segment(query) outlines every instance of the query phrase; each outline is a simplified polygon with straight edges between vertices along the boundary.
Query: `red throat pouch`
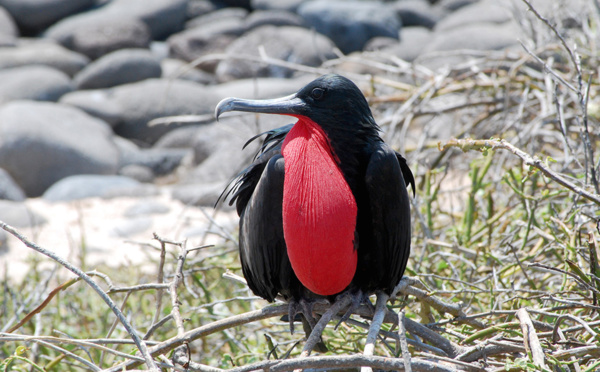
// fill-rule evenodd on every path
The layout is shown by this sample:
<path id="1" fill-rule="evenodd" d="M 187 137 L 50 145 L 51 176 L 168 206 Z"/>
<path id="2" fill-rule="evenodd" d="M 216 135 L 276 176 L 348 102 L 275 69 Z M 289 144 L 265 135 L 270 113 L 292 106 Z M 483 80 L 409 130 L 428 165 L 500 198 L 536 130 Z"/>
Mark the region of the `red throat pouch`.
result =
<path id="1" fill-rule="evenodd" d="M 357 210 L 356 200 L 337 163 L 325 132 L 314 121 L 301 116 L 298 121 L 286 136 L 283 144 L 282 151 L 285 161 L 285 173 L 283 203 L 283 225 L 285 242 L 293 270 L 303 285 L 313 292 L 322 295 L 331 295 L 341 292 L 350 284 L 356 270 L 357 256 L 354 244 Z"/>

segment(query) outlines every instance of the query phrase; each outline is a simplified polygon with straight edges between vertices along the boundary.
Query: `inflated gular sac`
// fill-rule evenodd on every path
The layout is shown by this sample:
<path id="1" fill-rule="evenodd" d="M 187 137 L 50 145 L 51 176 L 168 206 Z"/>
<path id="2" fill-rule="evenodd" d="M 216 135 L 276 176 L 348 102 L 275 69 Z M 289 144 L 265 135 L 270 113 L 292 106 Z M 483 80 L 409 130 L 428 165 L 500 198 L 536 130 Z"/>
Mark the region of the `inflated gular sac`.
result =
<path id="1" fill-rule="evenodd" d="M 321 295 L 331 295 L 341 292 L 349 285 L 356 271 L 357 255 L 354 243 L 357 211 L 356 201 L 339 167 L 335 156 L 324 132 L 318 125 L 308 118 L 300 116 L 298 121 L 290 131 L 283 144 L 282 152 L 285 160 L 285 172 L 283 206 L 283 226 L 288 255 L 293 269 L 301 283 L 312 292 Z"/>

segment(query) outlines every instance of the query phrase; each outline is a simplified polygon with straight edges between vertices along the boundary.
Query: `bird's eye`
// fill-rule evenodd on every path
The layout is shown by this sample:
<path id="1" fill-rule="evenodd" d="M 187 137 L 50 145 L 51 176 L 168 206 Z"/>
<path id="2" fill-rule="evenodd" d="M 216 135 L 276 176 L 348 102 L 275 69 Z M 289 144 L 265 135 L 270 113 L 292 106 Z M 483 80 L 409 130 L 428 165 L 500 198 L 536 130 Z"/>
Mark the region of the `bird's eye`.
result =
<path id="1" fill-rule="evenodd" d="M 316 88 L 312 90 L 311 94 L 312 98 L 316 99 L 317 100 L 321 99 L 324 95 L 324 90 L 320 88 Z"/>

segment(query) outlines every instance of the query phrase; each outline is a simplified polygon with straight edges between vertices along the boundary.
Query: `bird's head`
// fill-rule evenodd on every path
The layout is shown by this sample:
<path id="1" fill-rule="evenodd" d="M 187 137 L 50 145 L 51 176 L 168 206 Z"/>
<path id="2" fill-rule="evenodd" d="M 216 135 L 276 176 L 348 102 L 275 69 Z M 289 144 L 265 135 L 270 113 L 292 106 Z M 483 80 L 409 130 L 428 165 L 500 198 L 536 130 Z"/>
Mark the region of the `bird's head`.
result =
<path id="1" fill-rule="evenodd" d="M 359 88 L 350 80 L 342 76 L 334 74 L 329 74 L 320 77 L 311 82 L 294 94 L 280 98 L 264 100 L 251 100 L 235 98 L 226 98 L 217 105 L 215 115 L 217 119 L 223 112 L 236 111 L 290 115 L 298 118 L 307 117 L 322 127 L 325 132 L 339 132 L 372 133 L 376 135 L 378 129 L 366 100 Z"/>

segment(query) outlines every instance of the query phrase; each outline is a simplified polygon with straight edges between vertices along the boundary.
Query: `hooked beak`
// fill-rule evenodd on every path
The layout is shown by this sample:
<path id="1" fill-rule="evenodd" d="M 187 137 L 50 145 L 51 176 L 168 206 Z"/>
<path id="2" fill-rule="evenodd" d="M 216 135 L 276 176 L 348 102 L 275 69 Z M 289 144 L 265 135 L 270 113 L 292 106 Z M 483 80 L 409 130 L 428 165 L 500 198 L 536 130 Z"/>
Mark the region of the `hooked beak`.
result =
<path id="1" fill-rule="evenodd" d="M 231 98 L 226 98 L 219 102 L 215 110 L 215 116 L 217 120 L 222 113 L 232 111 L 252 112 L 257 113 L 277 114 L 298 115 L 302 113 L 306 107 L 304 101 L 297 97 L 295 93 L 291 95 L 275 99 L 259 100 L 252 100 L 229 97 Z"/>

